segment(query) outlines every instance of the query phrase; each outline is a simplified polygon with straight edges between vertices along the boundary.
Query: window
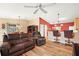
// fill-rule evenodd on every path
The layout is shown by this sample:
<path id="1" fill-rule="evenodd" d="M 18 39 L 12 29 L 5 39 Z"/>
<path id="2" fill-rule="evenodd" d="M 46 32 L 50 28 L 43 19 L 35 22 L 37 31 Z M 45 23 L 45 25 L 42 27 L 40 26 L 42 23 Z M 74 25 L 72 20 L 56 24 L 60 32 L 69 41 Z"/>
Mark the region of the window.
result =
<path id="1" fill-rule="evenodd" d="M 15 24 L 8 24 L 7 27 L 7 32 L 9 33 L 16 32 L 17 29 Z"/>

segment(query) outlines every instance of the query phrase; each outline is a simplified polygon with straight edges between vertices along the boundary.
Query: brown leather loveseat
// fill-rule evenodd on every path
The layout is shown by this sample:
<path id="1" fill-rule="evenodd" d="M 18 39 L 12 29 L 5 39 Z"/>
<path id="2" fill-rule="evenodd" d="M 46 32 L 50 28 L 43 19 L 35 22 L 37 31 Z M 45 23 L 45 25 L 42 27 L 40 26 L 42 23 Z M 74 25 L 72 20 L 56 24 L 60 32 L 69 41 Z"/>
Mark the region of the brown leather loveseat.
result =
<path id="1" fill-rule="evenodd" d="M 21 55 L 26 52 L 34 48 L 35 46 L 35 42 L 34 44 L 33 40 L 28 39 L 27 34 L 25 33 L 19 33 L 21 34 L 17 33 L 15 34 L 8 34 L 8 35 L 7 39 L 5 35 L 4 36 L 4 42 L 2 46 L 1 53 L 2 56 L 12 56 L 10 55 L 14 56 Z"/>

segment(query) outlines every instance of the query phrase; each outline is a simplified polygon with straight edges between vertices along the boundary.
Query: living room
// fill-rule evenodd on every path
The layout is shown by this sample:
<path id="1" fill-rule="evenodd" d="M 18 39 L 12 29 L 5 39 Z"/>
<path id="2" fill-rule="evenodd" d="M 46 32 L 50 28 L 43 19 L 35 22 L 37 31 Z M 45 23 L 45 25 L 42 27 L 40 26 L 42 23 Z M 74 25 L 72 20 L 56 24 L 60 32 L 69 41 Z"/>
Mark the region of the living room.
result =
<path id="1" fill-rule="evenodd" d="M 79 56 L 79 50 L 76 50 L 79 49 L 78 45 L 79 43 L 79 39 L 78 41 L 79 35 L 78 37 L 79 33 L 79 12 L 78 14 L 79 8 L 79 3 L 4 3 L 0 4 L 0 54 L 3 56 Z M 75 49 L 76 47 L 77 49 Z"/>

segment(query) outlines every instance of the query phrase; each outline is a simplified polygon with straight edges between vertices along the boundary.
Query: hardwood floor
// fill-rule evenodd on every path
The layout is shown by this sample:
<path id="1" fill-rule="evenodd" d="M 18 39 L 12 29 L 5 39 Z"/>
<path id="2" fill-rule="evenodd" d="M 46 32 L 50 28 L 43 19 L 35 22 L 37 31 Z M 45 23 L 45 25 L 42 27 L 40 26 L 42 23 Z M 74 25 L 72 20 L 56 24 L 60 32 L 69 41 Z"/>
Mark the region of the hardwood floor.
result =
<path id="1" fill-rule="evenodd" d="M 40 46 L 35 46 L 35 48 L 23 54 L 23 56 L 72 56 L 72 47 L 70 46 L 64 45 L 59 43 L 55 43 L 51 41 L 46 41 L 48 42 L 44 45 Z"/>

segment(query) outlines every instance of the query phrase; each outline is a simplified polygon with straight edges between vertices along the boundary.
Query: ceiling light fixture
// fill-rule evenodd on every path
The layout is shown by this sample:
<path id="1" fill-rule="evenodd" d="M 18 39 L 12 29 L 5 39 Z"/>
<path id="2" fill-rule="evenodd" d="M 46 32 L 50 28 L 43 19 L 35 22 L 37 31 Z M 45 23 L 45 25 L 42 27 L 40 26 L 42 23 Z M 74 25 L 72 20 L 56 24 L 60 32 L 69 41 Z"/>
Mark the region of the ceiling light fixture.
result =
<path id="1" fill-rule="evenodd" d="M 54 26 L 56 26 L 56 30 L 61 30 L 61 26 L 62 26 L 64 25 L 60 23 L 60 18 L 59 20 L 60 16 L 60 13 L 56 14 L 58 15 L 58 19 L 56 20 L 58 20 L 56 25 Z"/>
<path id="2" fill-rule="evenodd" d="M 58 26 L 60 24 L 60 26 L 62 26 L 64 25 L 60 23 L 61 17 L 60 19 L 60 13 L 56 14 L 58 15 L 58 20 L 57 18 L 58 21 L 57 22 Z"/>
<path id="3" fill-rule="evenodd" d="M 57 26 L 58 25 L 60 21 L 59 20 L 59 14 L 60 16 L 59 12 L 57 15 L 58 15 L 57 21 L 58 19 L 57 24 L 54 25 Z"/>

